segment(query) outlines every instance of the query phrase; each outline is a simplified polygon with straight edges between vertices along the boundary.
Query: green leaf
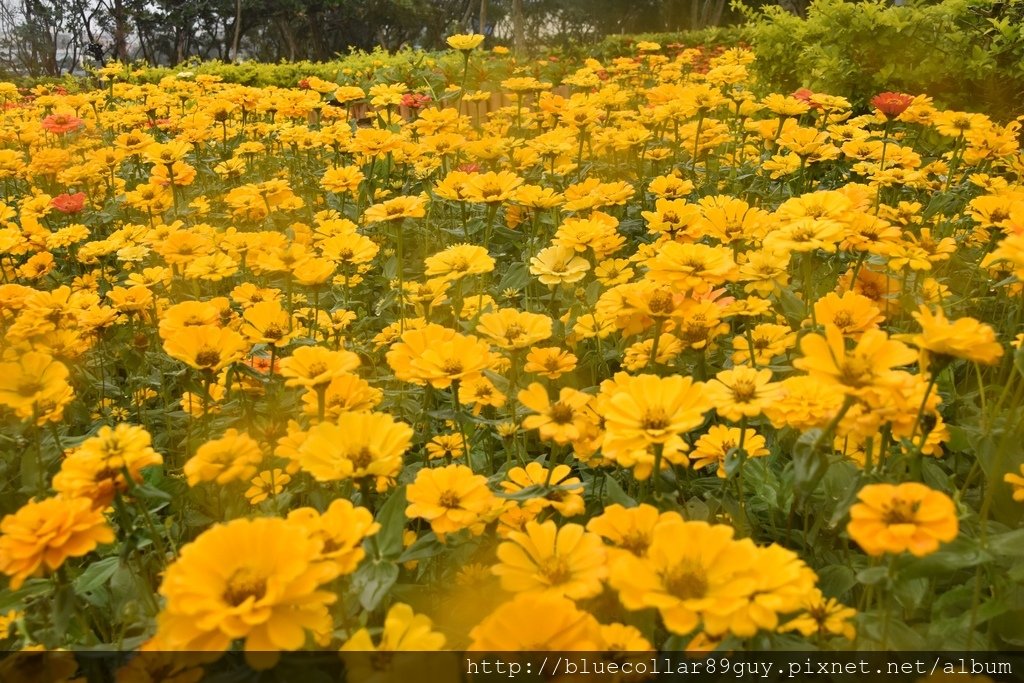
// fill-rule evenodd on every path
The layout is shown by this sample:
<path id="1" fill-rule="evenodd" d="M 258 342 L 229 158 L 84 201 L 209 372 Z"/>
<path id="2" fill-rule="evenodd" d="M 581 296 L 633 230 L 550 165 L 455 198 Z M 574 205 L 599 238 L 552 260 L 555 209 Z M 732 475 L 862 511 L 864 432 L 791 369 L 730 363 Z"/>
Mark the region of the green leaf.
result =
<path id="1" fill-rule="evenodd" d="M 165 501 L 169 502 L 173 500 L 173 496 L 169 493 L 152 485 L 146 484 L 142 485 L 137 485 L 132 489 L 132 493 L 137 496 L 144 499 Z"/>
<path id="2" fill-rule="evenodd" d="M 793 448 L 794 485 L 805 492 L 813 491 L 827 470 L 829 463 L 827 455 L 820 447 L 825 440 L 822 436 L 822 431 L 818 429 L 811 429 L 800 436 Z"/>
<path id="3" fill-rule="evenodd" d="M 120 564 L 120 558 L 115 556 L 102 559 L 92 563 L 77 578 L 74 583 L 75 590 L 80 593 L 87 593 L 95 590 L 106 584 L 117 570 Z"/>
<path id="4" fill-rule="evenodd" d="M 856 574 L 856 578 L 859 583 L 866 585 L 875 585 L 885 580 L 888 574 L 888 567 L 872 567 L 860 571 Z"/>
<path id="5" fill-rule="evenodd" d="M 431 532 L 419 538 L 408 548 L 402 553 L 398 559 L 399 564 L 416 560 L 421 560 L 436 556 L 444 550 L 446 546 L 439 542 L 435 534 Z"/>
<path id="6" fill-rule="evenodd" d="M 844 595 L 857 584 L 857 576 L 851 568 L 841 565 L 831 565 L 823 568 L 818 572 L 819 580 L 819 587 L 825 596 L 838 598 Z"/>
<path id="7" fill-rule="evenodd" d="M 365 610 L 370 611 L 376 609 L 395 583 L 399 575 L 399 566 L 392 561 L 383 561 L 375 562 L 371 561 L 362 564 L 353 575 L 353 589 L 358 593 L 360 603 Z"/>
<path id="8" fill-rule="evenodd" d="M 610 475 L 605 475 L 604 482 L 604 486 L 605 498 L 611 502 L 620 504 L 627 508 L 636 507 L 637 502 L 628 496 L 614 477 Z"/>
<path id="9" fill-rule="evenodd" d="M 20 609 L 24 604 L 27 599 L 40 595 L 47 592 L 51 589 L 52 585 L 50 581 L 45 579 L 30 579 L 23 587 L 15 591 L 3 591 L 0 595 L 0 613 L 5 613 L 11 609 Z"/>
<path id="10" fill-rule="evenodd" d="M 1018 558 L 1024 557 L 1024 529 L 1017 529 L 1009 532 L 992 536 L 989 540 L 988 549 L 996 555 Z"/>
<path id="11" fill-rule="evenodd" d="M 406 488 L 403 486 L 396 489 L 390 496 L 378 512 L 376 521 L 380 524 L 381 528 L 375 536 L 371 537 L 381 557 L 396 558 L 403 552 L 403 533 L 407 519 L 405 515 L 405 509 L 407 505 Z"/>
<path id="12" fill-rule="evenodd" d="M 938 551 L 921 558 L 907 557 L 901 561 L 906 564 L 900 569 L 900 576 L 904 578 L 911 578 L 937 576 L 946 576 L 958 570 L 975 566 L 990 561 L 992 557 L 980 549 L 974 540 L 962 537 L 942 546 Z"/>

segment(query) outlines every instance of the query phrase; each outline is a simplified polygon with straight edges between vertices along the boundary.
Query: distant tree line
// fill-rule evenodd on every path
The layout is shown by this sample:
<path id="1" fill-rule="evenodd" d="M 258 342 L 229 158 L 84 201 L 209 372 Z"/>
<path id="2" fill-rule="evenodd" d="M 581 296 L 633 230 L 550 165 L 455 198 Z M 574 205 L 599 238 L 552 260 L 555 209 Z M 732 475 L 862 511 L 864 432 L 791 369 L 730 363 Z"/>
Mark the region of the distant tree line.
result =
<path id="1" fill-rule="evenodd" d="M 310 59 L 323 62 L 352 48 L 371 49 L 376 46 L 391 50 L 407 45 L 428 48 L 443 47 L 445 36 L 455 32 L 483 32 L 493 44 L 506 44 L 520 50 L 530 46 L 595 40 L 607 34 L 659 31 L 673 31 L 719 25 L 732 19 L 727 0 L 0 0 L 0 71 L 31 76 L 57 75 L 78 69 L 85 61 L 142 60 L 152 64 L 175 65 L 191 58 L 230 60 L 247 59 L 269 61 Z M 801 0 L 778 0 L 792 5 L 799 12 Z"/>

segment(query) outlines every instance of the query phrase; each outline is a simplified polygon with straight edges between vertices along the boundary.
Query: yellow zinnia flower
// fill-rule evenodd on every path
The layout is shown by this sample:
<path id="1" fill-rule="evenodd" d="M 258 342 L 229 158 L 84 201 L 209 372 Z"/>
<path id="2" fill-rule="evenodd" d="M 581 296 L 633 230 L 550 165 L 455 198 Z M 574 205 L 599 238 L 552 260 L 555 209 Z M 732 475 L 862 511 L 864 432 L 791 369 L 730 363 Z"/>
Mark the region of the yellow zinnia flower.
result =
<path id="1" fill-rule="evenodd" d="M 863 487 L 858 494 L 859 502 L 850 509 L 850 520 L 846 531 L 869 554 L 875 556 L 887 553 L 901 553 L 909 550 L 914 555 L 920 557 L 936 551 L 942 542 L 949 542 L 957 537 L 959 526 L 955 504 L 947 495 L 916 482 L 908 482 L 897 485 L 887 484 L 874 484 Z"/>
<path id="2" fill-rule="evenodd" d="M 408 504 L 405 513 L 408 518 L 422 518 L 427 520 L 435 534 L 442 538 L 447 534 L 466 528 L 482 529 L 481 518 L 495 507 L 497 499 L 488 487 L 486 477 L 475 475 L 469 467 L 462 465 L 451 465 L 443 468 L 419 470 L 414 482 L 408 486 L 406 493 Z"/>
<path id="3" fill-rule="evenodd" d="M 500 562 L 492 571 L 501 578 L 502 588 L 512 592 L 538 592 L 564 596 L 574 599 L 592 597 L 602 590 L 602 579 L 607 575 L 605 552 L 601 539 L 597 534 L 587 533 L 580 524 L 567 524 L 560 528 L 551 520 L 542 524 L 532 521 L 527 523 L 523 532 L 510 532 L 508 541 L 499 545 L 497 553 Z"/>
<path id="4" fill-rule="evenodd" d="M 69 498 L 54 497 L 27 503 L 14 513 L 5 516 L 0 523 L 0 572 L 11 577 L 10 586 L 13 590 L 19 589 L 26 579 L 41 572 L 44 567 L 51 571 L 57 570 L 67 558 L 84 556 L 101 544 L 112 543 L 115 539 L 114 532 L 108 525 L 101 511 L 94 508 L 93 501 L 87 498 Z"/>
<path id="5" fill-rule="evenodd" d="M 330 633 L 333 624 L 326 606 L 336 601 L 336 594 L 320 588 L 337 577 L 339 565 L 323 557 L 323 540 L 309 534 L 304 526 L 277 518 L 239 519 L 212 527 L 181 549 L 178 559 L 167 568 L 159 592 L 166 602 L 158 618 L 155 644 L 166 650 L 225 651 L 235 640 L 243 640 L 247 654 L 301 649 L 310 633 L 322 638 Z M 273 665 L 276 656 L 258 661 L 261 667 Z"/>

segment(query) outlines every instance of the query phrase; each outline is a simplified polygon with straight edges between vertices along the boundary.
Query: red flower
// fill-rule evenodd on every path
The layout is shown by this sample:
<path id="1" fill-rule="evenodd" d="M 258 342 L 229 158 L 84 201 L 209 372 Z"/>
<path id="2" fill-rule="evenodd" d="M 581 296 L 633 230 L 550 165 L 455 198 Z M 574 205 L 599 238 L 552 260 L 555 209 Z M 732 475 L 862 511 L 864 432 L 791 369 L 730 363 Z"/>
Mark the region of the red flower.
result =
<path id="1" fill-rule="evenodd" d="M 803 87 L 798 89 L 792 93 L 792 97 L 805 102 L 809 102 L 814 93 L 808 88 Z"/>
<path id="2" fill-rule="evenodd" d="M 298 87 L 301 89 L 310 89 L 309 79 L 307 78 L 302 78 L 298 83 Z"/>
<path id="3" fill-rule="evenodd" d="M 401 102 L 402 106 L 412 109 L 421 109 L 430 103 L 432 100 L 429 95 L 417 93 L 408 93 L 403 96 Z"/>
<path id="4" fill-rule="evenodd" d="M 463 164 L 458 167 L 458 170 L 467 173 L 475 173 L 479 172 L 481 167 L 475 163 L 466 163 L 468 164 Z"/>
<path id="5" fill-rule="evenodd" d="M 74 116 L 67 114 L 52 114 L 43 119 L 42 126 L 45 130 L 58 135 L 76 130 L 85 124 L 82 120 Z"/>
<path id="6" fill-rule="evenodd" d="M 66 214 L 72 214 L 77 213 L 83 210 L 86 200 L 86 194 L 82 192 L 72 194 L 64 193 L 54 197 L 51 201 L 51 205 L 59 211 Z"/>
<path id="7" fill-rule="evenodd" d="M 891 92 L 887 91 L 877 95 L 871 100 L 871 104 L 885 116 L 890 119 L 896 118 L 906 110 L 913 102 L 913 96 L 903 93 Z"/>
<path id="8" fill-rule="evenodd" d="M 814 92 L 807 88 L 802 87 L 792 93 L 792 97 L 807 103 L 814 109 L 822 109 L 821 104 L 813 102 L 811 98 L 814 96 Z"/>

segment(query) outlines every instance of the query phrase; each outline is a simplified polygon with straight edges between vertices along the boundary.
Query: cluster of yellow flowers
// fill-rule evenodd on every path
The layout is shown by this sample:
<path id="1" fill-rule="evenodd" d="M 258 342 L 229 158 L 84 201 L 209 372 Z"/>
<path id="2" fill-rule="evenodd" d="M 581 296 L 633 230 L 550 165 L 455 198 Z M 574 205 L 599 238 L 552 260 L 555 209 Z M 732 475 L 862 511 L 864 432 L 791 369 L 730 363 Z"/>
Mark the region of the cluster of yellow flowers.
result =
<path id="1" fill-rule="evenodd" d="M 467 68 L 438 100 L 398 82 L 363 88 L 310 79 L 300 89 L 254 88 L 183 76 L 150 87 L 111 77 L 103 89 L 22 91 L 4 83 L 0 135 L 0 419 L 13 438 L 1 440 L 0 568 L 14 591 L 29 582 L 107 590 L 100 626 L 39 637 L 46 647 L 107 644 L 129 632 L 147 637 L 143 650 L 226 650 L 241 643 L 251 653 L 302 649 L 570 649 L 735 648 L 753 643 L 840 645 L 857 637 L 855 600 L 870 643 L 887 645 L 871 621 L 901 619 L 853 578 L 887 553 L 909 563 L 956 539 L 966 518 L 985 544 L 997 496 L 1024 500 L 1021 429 L 1024 251 L 1024 164 L 1017 123 L 937 108 L 927 97 L 884 92 L 860 113 L 843 97 L 805 91 L 758 96 L 748 72 L 753 53 L 731 48 L 710 59 L 645 42 L 636 58 L 583 62 L 560 84 L 539 81 L 527 62 L 498 84 L 468 70 L 483 36 L 452 36 Z M 6 617 L 25 646 L 46 617 L 30 600 Z M 890 565 L 885 590 L 892 590 L 904 565 Z"/>

